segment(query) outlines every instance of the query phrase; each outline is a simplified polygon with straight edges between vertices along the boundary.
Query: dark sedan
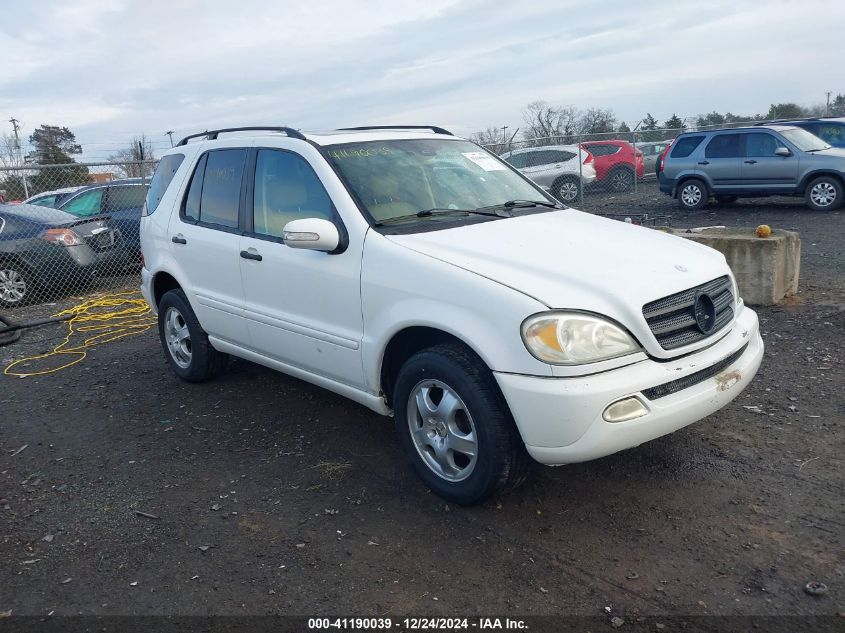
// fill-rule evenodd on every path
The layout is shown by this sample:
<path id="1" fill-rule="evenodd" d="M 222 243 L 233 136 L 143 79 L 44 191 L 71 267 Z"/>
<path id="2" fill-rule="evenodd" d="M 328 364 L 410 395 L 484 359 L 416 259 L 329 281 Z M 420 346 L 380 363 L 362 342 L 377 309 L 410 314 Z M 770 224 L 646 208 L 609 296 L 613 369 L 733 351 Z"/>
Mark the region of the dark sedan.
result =
<path id="1" fill-rule="evenodd" d="M 109 225 L 120 231 L 123 237 L 128 257 L 140 261 L 140 243 L 139 232 L 141 213 L 148 189 L 149 180 L 135 179 L 121 179 L 99 184 L 94 184 L 81 188 L 63 201 L 56 207 L 81 219 L 91 216 L 105 215 L 110 218 Z"/>
<path id="2" fill-rule="evenodd" d="M 113 269 L 121 263 L 125 256 L 120 231 L 109 225 L 109 218 L 100 216 L 83 219 L 60 210 L 25 204 L 15 205 L 0 205 L 0 308 L 23 304 L 32 299 L 40 289 L 61 292 L 73 292 L 83 288 L 95 274 Z"/>

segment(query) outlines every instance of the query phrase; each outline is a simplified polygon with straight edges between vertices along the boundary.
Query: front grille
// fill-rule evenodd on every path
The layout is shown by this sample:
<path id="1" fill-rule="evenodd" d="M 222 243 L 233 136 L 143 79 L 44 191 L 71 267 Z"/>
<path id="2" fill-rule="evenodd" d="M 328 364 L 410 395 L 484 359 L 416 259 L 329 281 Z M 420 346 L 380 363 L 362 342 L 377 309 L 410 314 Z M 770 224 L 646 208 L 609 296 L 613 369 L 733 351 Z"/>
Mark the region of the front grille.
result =
<path id="1" fill-rule="evenodd" d="M 663 349 L 670 350 L 696 342 L 714 334 L 730 323 L 733 319 L 735 299 L 733 295 L 731 282 L 729 276 L 724 276 L 696 287 L 650 302 L 643 307 L 643 314 L 653 334 Z M 699 328 L 696 320 L 695 307 L 697 297 L 706 294 L 712 300 L 714 309 L 714 326 L 707 334 Z"/>
<path id="2" fill-rule="evenodd" d="M 749 344 L 747 344 L 720 362 L 712 366 L 694 373 L 682 378 L 647 389 L 642 392 L 649 400 L 654 400 L 672 394 L 700 383 L 707 379 L 716 375 L 725 369 L 742 356 Z"/>

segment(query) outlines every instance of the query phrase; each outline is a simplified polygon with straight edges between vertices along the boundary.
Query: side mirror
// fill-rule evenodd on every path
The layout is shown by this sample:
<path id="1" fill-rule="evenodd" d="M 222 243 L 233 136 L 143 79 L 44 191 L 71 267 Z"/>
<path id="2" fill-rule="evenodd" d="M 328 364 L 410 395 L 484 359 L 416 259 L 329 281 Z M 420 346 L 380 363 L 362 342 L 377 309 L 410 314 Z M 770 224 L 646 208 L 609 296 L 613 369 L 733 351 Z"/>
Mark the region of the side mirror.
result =
<path id="1" fill-rule="evenodd" d="M 283 228 L 283 242 L 287 247 L 327 252 L 334 251 L 338 247 L 340 240 L 340 235 L 336 226 L 328 220 L 317 218 L 306 218 L 288 222 Z"/>
<path id="2" fill-rule="evenodd" d="M 783 157 L 788 157 L 792 155 L 792 153 L 788 148 L 784 147 L 777 147 L 775 151 L 775 155 Z"/>

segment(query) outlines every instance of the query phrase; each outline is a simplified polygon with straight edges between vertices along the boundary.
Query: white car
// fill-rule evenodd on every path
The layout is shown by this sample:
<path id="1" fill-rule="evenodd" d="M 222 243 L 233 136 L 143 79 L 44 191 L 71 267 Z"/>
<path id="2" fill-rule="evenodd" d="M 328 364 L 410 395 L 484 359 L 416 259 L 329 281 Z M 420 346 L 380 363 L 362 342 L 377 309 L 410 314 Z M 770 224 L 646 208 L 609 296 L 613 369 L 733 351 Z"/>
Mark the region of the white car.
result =
<path id="1" fill-rule="evenodd" d="M 24 204 L 29 204 L 53 208 L 57 208 L 74 193 L 84 187 L 80 186 L 72 186 L 49 191 L 42 192 L 24 200 Z"/>
<path id="2" fill-rule="evenodd" d="M 574 202 L 580 197 L 583 187 L 593 183 L 597 178 L 593 155 L 588 151 L 576 145 L 557 145 L 519 149 L 504 153 L 501 158 L 517 169 L 559 200 L 567 204 Z"/>
<path id="3" fill-rule="evenodd" d="M 399 441 L 425 484 L 447 499 L 466 504 L 478 502 L 525 478 L 531 457 L 544 464 L 559 465 L 598 458 L 672 432 L 719 410 L 737 396 L 755 375 L 764 353 L 756 314 L 744 305 L 724 257 L 715 250 L 660 232 L 564 208 L 496 156 L 441 129 L 358 129 L 306 134 L 289 128 L 249 129 L 254 135 L 220 137 L 227 129 L 188 137 L 163 156 L 151 183 L 140 231 L 143 252 L 142 293 L 158 315 L 162 349 L 176 374 L 187 381 L 204 381 L 224 371 L 228 354 L 248 359 L 319 385 L 393 418 Z"/>

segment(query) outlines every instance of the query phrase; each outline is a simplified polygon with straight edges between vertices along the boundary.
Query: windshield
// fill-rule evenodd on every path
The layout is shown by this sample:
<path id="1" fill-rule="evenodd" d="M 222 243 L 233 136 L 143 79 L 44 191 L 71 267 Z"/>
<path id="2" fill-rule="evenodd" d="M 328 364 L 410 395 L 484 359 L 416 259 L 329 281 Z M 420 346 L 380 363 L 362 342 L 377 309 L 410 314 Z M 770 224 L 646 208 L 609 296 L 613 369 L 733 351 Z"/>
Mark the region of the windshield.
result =
<path id="1" fill-rule="evenodd" d="M 797 128 L 781 131 L 782 135 L 802 151 L 816 151 L 822 149 L 829 149 L 830 145 L 815 135 L 803 129 Z"/>
<path id="2" fill-rule="evenodd" d="M 415 217 L 418 213 L 433 210 L 473 210 L 500 205 L 515 200 L 554 202 L 499 159 L 469 141 L 436 138 L 428 139 L 374 141 L 338 145 L 327 148 L 327 157 L 345 179 L 354 194 L 377 223 L 392 219 L 409 217 L 409 221 L 420 221 L 439 216 L 432 214 Z"/>

